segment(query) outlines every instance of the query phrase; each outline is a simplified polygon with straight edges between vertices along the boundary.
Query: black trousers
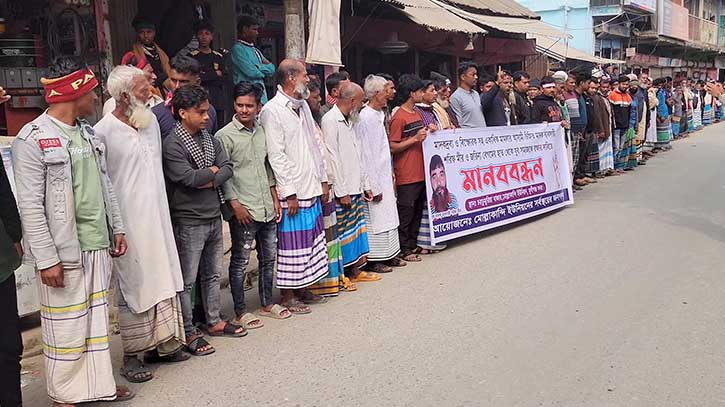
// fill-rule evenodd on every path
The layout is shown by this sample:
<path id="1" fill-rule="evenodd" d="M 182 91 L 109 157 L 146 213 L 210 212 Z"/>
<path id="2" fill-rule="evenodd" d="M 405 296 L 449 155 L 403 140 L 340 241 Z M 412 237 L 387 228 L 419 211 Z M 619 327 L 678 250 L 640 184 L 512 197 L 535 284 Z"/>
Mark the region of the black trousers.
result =
<path id="1" fill-rule="evenodd" d="M 417 240 L 423 212 L 425 206 L 426 196 L 425 182 L 415 183 L 397 186 L 397 205 L 399 217 L 399 226 L 398 231 L 402 254 L 416 249 L 417 245 Z"/>
<path id="2" fill-rule="evenodd" d="M 20 362 L 23 350 L 19 316 L 18 315 L 15 277 L 12 275 L 0 284 L 0 317 L 3 327 L 0 331 L 0 407 L 16 407 L 22 405 L 22 399 L 20 383 L 20 377 L 21 367 Z"/>

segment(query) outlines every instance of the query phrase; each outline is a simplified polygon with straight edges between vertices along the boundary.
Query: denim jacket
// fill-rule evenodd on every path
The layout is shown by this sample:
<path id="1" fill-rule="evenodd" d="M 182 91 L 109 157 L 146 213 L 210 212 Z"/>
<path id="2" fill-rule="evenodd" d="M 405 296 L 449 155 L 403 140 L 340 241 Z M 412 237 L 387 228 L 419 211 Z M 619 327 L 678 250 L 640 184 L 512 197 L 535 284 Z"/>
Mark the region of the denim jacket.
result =
<path id="1" fill-rule="evenodd" d="M 13 167 L 15 176 L 18 206 L 22 221 L 23 233 L 26 245 L 26 261 L 33 263 L 39 269 L 45 269 L 62 262 L 65 268 L 81 267 L 81 250 L 76 227 L 71 162 L 69 151 L 70 139 L 52 123 L 46 112 L 22 128 L 12 146 Z M 88 140 L 94 153 L 100 175 L 106 213 L 109 229 L 110 241 L 114 242 L 112 235 L 125 233 L 120 210 L 107 173 L 105 146 L 95 134 L 91 125 L 81 119 L 80 124 L 82 137 Z"/>

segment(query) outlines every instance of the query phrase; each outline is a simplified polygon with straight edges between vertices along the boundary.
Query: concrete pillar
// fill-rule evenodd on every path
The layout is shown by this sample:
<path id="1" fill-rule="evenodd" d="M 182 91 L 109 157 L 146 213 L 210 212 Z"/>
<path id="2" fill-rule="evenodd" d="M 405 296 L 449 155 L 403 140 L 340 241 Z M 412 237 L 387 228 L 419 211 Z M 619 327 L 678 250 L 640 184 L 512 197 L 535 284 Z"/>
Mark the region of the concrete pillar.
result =
<path id="1" fill-rule="evenodd" d="M 303 0 L 284 0 L 285 26 L 285 50 L 286 58 L 300 59 L 304 59 L 305 55 L 304 15 Z"/>

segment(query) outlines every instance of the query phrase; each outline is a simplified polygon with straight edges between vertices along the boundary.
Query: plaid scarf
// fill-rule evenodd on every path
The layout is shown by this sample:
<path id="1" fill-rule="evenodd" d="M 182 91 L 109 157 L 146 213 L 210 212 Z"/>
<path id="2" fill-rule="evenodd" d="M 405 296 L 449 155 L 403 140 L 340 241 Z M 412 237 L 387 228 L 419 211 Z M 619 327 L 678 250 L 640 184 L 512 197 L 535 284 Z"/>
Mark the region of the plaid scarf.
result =
<path id="1" fill-rule="evenodd" d="M 212 137 L 206 129 L 202 129 L 199 136 L 202 140 L 203 152 L 196 140 L 194 140 L 190 133 L 178 122 L 174 133 L 182 140 L 187 150 L 191 155 L 195 164 L 197 169 L 208 168 L 214 165 L 215 157 L 215 152 Z M 221 205 L 225 203 L 224 195 L 221 187 L 216 188 Z"/>

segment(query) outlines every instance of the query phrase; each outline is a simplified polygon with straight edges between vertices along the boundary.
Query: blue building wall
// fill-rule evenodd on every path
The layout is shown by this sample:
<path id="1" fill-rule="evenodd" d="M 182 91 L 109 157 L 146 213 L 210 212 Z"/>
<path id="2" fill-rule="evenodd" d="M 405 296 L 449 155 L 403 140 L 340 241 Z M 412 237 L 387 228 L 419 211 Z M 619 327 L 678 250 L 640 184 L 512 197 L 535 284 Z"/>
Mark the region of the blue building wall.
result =
<path id="1" fill-rule="evenodd" d="M 517 2 L 539 14 L 544 22 L 554 25 L 557 28 L 575 37 L 569 40 L 569 46 L 573 47 L 592 55 L 594 54 L 594 36 L 592 26 L 592 18 L 589 6 L 589 0 L 517 0 Z M 568 13 L 564 10 L 565 5 L 568 9 Z"/>

